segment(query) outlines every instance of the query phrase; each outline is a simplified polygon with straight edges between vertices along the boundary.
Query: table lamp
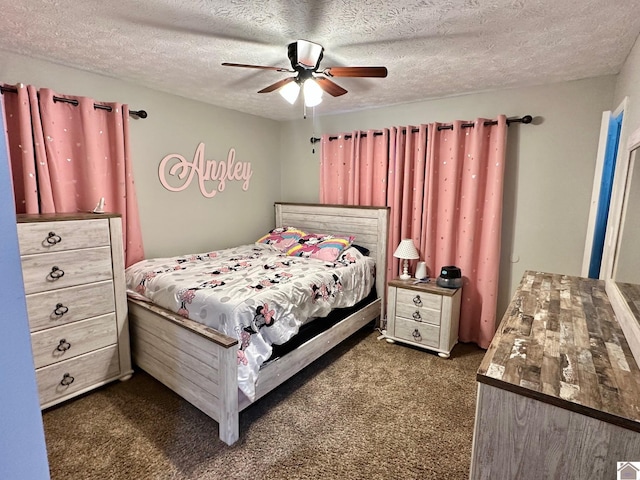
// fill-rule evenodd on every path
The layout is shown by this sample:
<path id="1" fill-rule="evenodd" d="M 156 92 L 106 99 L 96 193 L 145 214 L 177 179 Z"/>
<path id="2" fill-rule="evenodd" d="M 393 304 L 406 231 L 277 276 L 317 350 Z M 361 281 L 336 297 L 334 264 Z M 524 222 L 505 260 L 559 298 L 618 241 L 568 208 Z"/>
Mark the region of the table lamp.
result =
<path id="1" fill-rule="evenodd" d="M 419 259 L 419 254 L 412 240 L 413 239 L 403 239 L 398 246 L 395 251 L 393 255 L 395 257 L 403 260 L 403 272 L 400 276 L 400 280 L 407 280 L 411 278 L 408 272 L 408 260 L 413 259 Z"/>

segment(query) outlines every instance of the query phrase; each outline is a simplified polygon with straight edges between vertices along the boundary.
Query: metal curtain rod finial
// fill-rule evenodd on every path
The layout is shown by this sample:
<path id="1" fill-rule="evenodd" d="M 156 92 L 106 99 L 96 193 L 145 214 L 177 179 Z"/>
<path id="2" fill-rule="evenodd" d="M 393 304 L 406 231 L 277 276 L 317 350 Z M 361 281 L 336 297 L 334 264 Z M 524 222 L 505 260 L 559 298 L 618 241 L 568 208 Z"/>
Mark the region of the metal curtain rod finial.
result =
<path id="1" fill-rule="evenodd" d="M 528 124 L 532 123 L 533 117 L 530 115 L 526 115 L 520 118 L 508 119 L 507 118 L 507 123 L 519 123 Z"/>
<path id="2" fill-rule="evenodd" d="M 131 110 L 130 109 L 129 114 L 143 119 L 147 118 L 148 115 L 146 111 L 145 110 L 141 110 L 135 111 Z"/>

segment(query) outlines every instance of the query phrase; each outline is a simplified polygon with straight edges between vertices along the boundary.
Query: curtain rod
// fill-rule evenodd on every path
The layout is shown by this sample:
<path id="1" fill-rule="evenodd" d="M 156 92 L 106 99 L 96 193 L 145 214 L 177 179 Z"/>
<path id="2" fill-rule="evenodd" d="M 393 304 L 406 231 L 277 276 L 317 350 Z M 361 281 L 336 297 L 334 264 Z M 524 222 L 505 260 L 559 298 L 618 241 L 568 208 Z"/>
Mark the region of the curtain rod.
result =
<path id="1" fill-rule="evenodd" d="M 72 99 L 68 99 L 54 96 L 53 98 L 54 102 L 59 102 L 68 103 L 78 107 L 79 103 L 78 100 Z M 148 114 L 145 110 L 130 110 L 129 113 L 131 115 L 142 119 L 147 118 Z M 0 93 L 3 94 L 7 92 L 14 93 L 18 93 L 17 87 L 8 87 L 0 86 Z M 110 112 L 112 111 L 112 107 L 107 105 L 98 104 L 94 103 L 94 108 L 99 109 L 106 110 Z"/>
<path id="2" fill-rule="evenodd" d="M 531 115 L 526 115 L 520 118 L 511 118 L 506 120 L 507 126 L 511 123 L 519 123 L 528 124 L 532 122 L 533 118 Z M 438 127 L 438 131 L 445 130 L 453 130 L 453 125 L 442 125 Z M 485 121 L 484 126 L 495 125 L 499 122 L 496 120 L 491 121 Z M 474 123 L 464 123 L 460 125 L 463 128 L 470 128 L 474 127 Z M 311 137 L 310 142 L 313 144 L 319 142 L 322 138 L 315 137 Z M 335 140 L 339 138 L 338 136 L 330 136 L 329 141 Z M 381 131 L 377 131 L 372 134 L 378 136 L 384 133 Z M 353 136 L 350 134 L 348 134 L 343 137 L 347 140 Z M 419 131 L 419 128 L 415 128 L 410 132 L 415 133 Z M 365 137 L 368 135 L 364 132 L 360 137 Z M 402 133 L 406 133 L 406 129 L 402 129 Z"/>

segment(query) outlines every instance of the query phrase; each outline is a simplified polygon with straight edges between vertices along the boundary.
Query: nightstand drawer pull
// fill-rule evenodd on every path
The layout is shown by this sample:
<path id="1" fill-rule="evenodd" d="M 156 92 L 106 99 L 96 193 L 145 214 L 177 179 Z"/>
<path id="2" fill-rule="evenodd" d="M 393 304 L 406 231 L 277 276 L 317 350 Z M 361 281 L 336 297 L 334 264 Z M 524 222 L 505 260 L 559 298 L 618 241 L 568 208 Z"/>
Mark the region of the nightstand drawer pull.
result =
<path id="1" fill-rule="evenodd" d="M 419 307 L 423 305 L 422 301 L 420 297 L 420 295 L 416 295 L 413 299 L 413 303 L 417 306 Z"/>
<path id="2" fill-rule="evenodd" d="M 60 381 L 60 385 L 64 386 L 68 386 L 72 384 L 74 381 L 75 380 L 73 376 L 72 377 L 69 373 L 65 373 L 63 376 L 62 380 Z"/>
<path id="3" fill-rule="evenodd" d="M 71 344 L 64 339 L 61 339 L 59 344 L 56 348 L 56 350 L 61 352 L 65 352 L 71 348 Z"/>
<path id="4" fill-rule="evenodd" d="M 422 319 L 420 312 L 416 310 L 413 314 L 413 319 L 421 323 Z"/>
<path id="5" fill-rule="evenodd" d="M 61 317 L 62 316 L 67 313 L 69 309 L 61 303 L 58 303 L 55 308 L 53 313 L 57 316 Z"/>
<path id="6" fill-rule="evenodd" d="M 416 342 L 420 342 L 422 339 L 422 337 L 418 329 L 415 329 L 412 334 L 413 337 Z"/>
<path id="7" fill-rule="evenodd" d="M 62 238 L 54 232 L 49 232 L 47 238 L 45 239 L 47 244 L 52 245 L 56 245 L 56 244 L 61 242 Z"/>
<path id="8" fill-rule="evenodd" d="M 51 271 L 48 275 L 53 281 L 57 280 L 62 277 L 63 277 L 65 272 L 57 266 L 52 266 Z"/>

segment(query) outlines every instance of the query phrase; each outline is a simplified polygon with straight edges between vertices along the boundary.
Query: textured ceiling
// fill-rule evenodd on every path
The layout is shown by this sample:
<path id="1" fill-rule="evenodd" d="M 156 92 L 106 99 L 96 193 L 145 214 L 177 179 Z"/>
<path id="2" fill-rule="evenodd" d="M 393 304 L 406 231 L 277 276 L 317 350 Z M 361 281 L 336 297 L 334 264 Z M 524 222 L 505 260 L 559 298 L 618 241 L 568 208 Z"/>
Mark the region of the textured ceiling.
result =
<path id="1" fill-rule="evenodd" d="M 321 66 L 387 66 L 388 78 L 334 78 L 335 82 L 350 92 L 336 99 L 327 95 L 316 111 L 317 116 L 466 93 L 563 81 L 618 73 L 640 31 L 640 0 L 597 1 L 593 0 L 303 0 L 224 1 L 208 0 L 0 0 L 0 48 L 6 50 L 109 76 L 235 110 L 279 120 L 301 118 L 302 105 L 288 105 L 277 93 L 257 94 L 258 90 L 290 75 L 270 70 L 245 69 L 220 66 L 224 62 L 290 67 L 286 45 L 299 38 L 322 44 L 325 50 Z"/>

